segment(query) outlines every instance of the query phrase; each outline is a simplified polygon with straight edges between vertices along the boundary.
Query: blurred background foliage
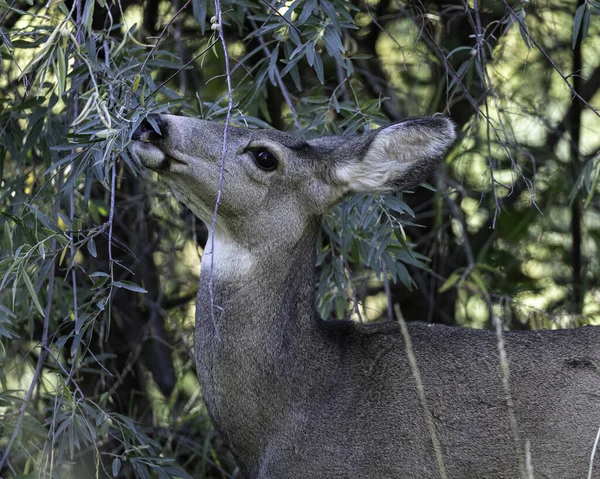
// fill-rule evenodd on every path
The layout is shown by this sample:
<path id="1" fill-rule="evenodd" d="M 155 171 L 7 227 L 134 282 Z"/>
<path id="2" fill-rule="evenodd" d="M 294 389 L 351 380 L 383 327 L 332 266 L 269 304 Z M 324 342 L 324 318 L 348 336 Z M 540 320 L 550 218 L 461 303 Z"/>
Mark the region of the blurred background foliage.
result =
<path id="1" fill-rule="evenodd" d="M 105 0 L 37 1 L 0 0 L 0 421 L 0 477 L 159 477 L 236 478 L 236 467 L 209 423 L 197 383 L 192 352 L 195 292 L 207 229 L 151 175 L 134 164 L 126 151 L 132 132 L 148 113 L 167 112 L 224 121 L 228 107 L 226 58 L 230 68 L 233 125 L 284 129 L 306 137 L 359 133 L 408 116 L 442 113 L 452 117 L 461 132 L 446 161 L 424 187 L 397 195 L 349 197 L 326 218 L 318 246 L 319 309 L 324 316 L 366 321 L 386 320 L 397 303 L 406 319 L 488 328 L 496 318 L 508 329 L 558 328 L 600 323 L 600 115 L 600 2 L 593 0 L 500 1 L 436 0 L 222 0 L 218 5 L 202 0 Z M 215 20 L 219 5 L 223 22 Z"/>

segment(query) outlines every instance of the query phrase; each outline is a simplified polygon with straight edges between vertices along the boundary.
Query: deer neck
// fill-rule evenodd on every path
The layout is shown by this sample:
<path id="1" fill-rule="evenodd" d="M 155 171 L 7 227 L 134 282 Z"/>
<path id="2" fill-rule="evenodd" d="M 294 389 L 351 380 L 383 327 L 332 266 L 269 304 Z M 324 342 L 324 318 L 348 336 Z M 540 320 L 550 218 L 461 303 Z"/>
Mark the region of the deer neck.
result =
<path id="1" fill-rule="evenodd" d="M 300 370 L 306 372 L 313 369 L 310 364 L 323 357 L 314 306 L 315 296 L 314 271 L 317 227 L 288 248 L 259 247 L 250 251 L 215 237 L 215 256 L 210 254 L 210 237 L 203 260 L 197 304 L 195 348 L 197 369 L 207 407 L 215 426 L 237 457 L 261 453 L 262 443 L 277 426 L 288 407 L 300 399 L 311 386 L 307 378 L 297 378 Z M 214 260 L 212 284 L 212 308 L 211 303 L 210 259 Z M 244 421 L 232 422 L 244 410 Z M 240 450 L 242 446 L 253 445 L 254 451 Z"/>

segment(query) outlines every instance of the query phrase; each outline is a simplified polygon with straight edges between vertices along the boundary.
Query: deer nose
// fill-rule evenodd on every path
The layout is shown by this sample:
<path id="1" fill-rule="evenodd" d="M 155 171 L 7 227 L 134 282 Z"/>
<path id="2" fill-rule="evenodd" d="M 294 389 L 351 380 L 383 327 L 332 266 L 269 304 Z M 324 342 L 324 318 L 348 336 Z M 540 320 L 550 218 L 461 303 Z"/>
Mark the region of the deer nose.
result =
<path id="1" fill-rule="evenodd" d="M 144 119 L 137 129 L 133 132 L 132 139 L 134 140 L 151 141 L 149 142 L 155 141 L 166 135 L 167 126 L 167 122 L 163 119 L 161 115 L 155 115 L 150 115 Z M 156 126 L 160 132 L 159 134 L 156 130 Z"/>

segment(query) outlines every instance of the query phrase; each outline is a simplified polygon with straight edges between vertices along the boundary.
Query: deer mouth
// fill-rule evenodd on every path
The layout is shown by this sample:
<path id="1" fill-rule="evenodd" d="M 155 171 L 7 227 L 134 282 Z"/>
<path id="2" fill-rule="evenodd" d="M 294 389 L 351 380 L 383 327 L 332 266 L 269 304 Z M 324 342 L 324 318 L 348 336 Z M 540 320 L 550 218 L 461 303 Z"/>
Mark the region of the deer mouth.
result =
<path id="1" fill-rule="evenodd" d="M 146 140 L 135 140 L 132 144 L 131 151 L 133 155 L 143 166 L 156 171 L 174 171 L 173 167 L 180 166 L 187 166 L 188 164 L 186 160 L 176 153 L 166 152 L 158 146 L 150 141 Z"/>
<path id="2" fill-rule="evenodd" d="M 153 115 L 148 119 L 152 121 L 152 125 L 146 118 L 132 134 L 132 140 L 131 151 L 133 155 L 143 166 L 156 171 L 176 171 L 176 166 L 187 166 L 188 164 L 184 155 L 174 152 L 164 146 L 168 144 L 168 123 L 162 119 L 160 115 Z"/>

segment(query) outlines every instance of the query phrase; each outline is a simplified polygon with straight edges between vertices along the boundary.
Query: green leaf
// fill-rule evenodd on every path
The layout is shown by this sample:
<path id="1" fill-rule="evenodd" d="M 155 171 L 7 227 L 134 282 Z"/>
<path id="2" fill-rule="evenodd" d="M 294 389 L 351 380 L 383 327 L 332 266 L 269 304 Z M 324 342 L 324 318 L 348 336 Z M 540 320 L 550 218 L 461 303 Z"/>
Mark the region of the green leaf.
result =
<path id="1" fill-rule="evenodd" d="M 204 34 L 206 21 L 207 9 L 207 0 L 192 0 L 192 9 L 194 18 L 198 23 L 200 27 L 202 35 Z"/>
<path id="2" fill-rule="evenodd" d="M 583 42 L 587 36 L 589 29 L 591 18 L 591 11 L 588 7 L 587 9 L 586 7 L 582 23 L 581 40 L 581 42 Z"/>
<path id="3" fill-rule="evenodd" d="M 481 292 L 486 293 L 487 293 L 487 287 L 483 278 L 478 271 L 474 270 L 473 269 L 470 276 L 471 278 L 475 283 Z"/>
<path id="4" fill-rule="evenodd" d="M 90 238 L 87 243 L 87 247 L 90 254 L 95 258 L 97 257 L 97 251 L 94 239 L 92 238 Z"/>
<path id="5" fill-rule="evenodd" d="M 314 65 L 315 50 L 315 46 L 314 42 L 310 42 L 305 45 L 305 51 L 306 59 L 310 67 Z"/>
<path id="6" fill-rule="evenodd" d="M 346 298 L 342 296 L 337 296 L 335 302 L 335 310 L 336 318 L 339 319 L 344 319 L 348 310 L 348 303 Z"/>
<path id="7" fill-rule="evenodd" d="M 334 58 L 338 61 L 342 60 L 341 56 L 344 52 L 344 48 L 339 34 L 332 24 L 328 24 L 324 29 L 322 38 L 328 53 Z"/>
<path id="8" fill-rule="evenodd" d="M 320 54 L 315 52 L 314 63 L 314 68 L 316 73 L 321 84 L 325 83 L 324 73 L 324 69 L 322 61 Z"/>
<path id="9" fill-rule="evenodd" d="M 458 269 L 457 271 L 453 272 L 438 290 L 439 293 L 443 293 L 447 291 L 453 287 L 454 285 L 458 283 L 462 276 Z"/>
<path id="10" fill-rule="evenodd" d="M 309 0 L 303 4 L 302 10 L 295 24 L 299 26 L 303 25 L 311 16 L 317 4 L 316 0 Z"/>
<path id="11" fill-rule="evenodd" d="M 71 334 L 67 335 L 62 336 L 55 341 L 55 343 L 58 349 L 62 349 L 65 345 L 68 340 L 71 336 Z"/>
<path id="12" fill-rule="evenodd" d="M 136 75 L 136 76 L 133 83 L 132 89 L 134 93 L 136 92 L 139 86 L 140 80 L 141 80 L 141 76 L 140 75 Z"/>
<path id="13" fill-rule="evenodd" d="M 118 477 L 121 469 L 121 460 L 117 457 L 115 457 L 112 463 L 112 473 L 113 477 Z"/>
<path id="14" fill-rule="evenodd" d="M 71 355 L 74 356 L 83 338 L 83 334 L 85 333 L 85 329 L 81 329 L 75 334 L 73 342 L 71 346 Z"/>
<path id="15" fill-rule="evenodd" d="M 95 4 L 95 0 L 87 0 L 84 8 L 83 17 L 83 24 L 85 25 L 85 29 L 88 35 L 91 34 L 94 9 Z"/>
<path id="16" fill-rule="evenodd" d="M 472 58 L 463 63 L 456 72 L 456 74 L 452 79 L 447 88 L 447 91 L 450 91 L 455 84 L 460 80 L 461 82 L 465 82 L 463 78 L 465 74 L 471 65 L 472 63 Z"/>
<path id="17" fill-rule="evenodd" d="M 338 16 L 338 12 L 334 6 L 327 0 L 321 0 L 321 8 L 327 19 L 333 23 L 338 30 L 342 28 Z"/>
<path id="18" fill-rule="evenodd" d="M 108 274 L 104 272 L 98 271 L 99 272 L 94 272 L 90 274 L 89 275 L 90 278 L 101 277 L 109 277 L 109 274 Z"/>
<path id="19" fill-rule="evenodd" d="M 135 283 L 130 281 L 123 280 L 121 281 L 116 281 L 111 284 L 115 287 L 126 289 L 135 292 L 143 293 L 147 293 L 147 290 L 146 290 Z"/>
<path id="20" fill-rule="evenodd" d="M 58 95 L 61 96 L 63 95 L 66 89 L 66 80 L 67 74 L 66 65 L 66 61 L 65 59 L 66 55 L 61 42 L 59 42 L 57 50 L 57 59 L 56 66 L 57 64 L 57 69 L 56 73 L 58 82 L 57 86 L 58 88 Z"/>
<path id="21" fill-rule="evenodd" d="M 574 17 L 573 25 L 572 44 L 572 48 L 574 49 L 576 45 L 582 23 L 583 18 L 586 8 L 585 4 L 579 6 Z"/>
<path id="22" fill-rule="evenodd" d="M 44 316 L 44 311 L 39 300 L 32 283 L 25 269 L 22 270 L 22 275 L 27 288 L 30 294 L 31 298 L 42 317 Z"/>
<path id="23" fill-rule="evenodd" d="M 67 251 L 69 250 L 68 246 L 64 246 L 61 254 L 59 260 L 59 265 L 62 265 L 64 260 L 66 256 Z"/>
<path id="24" fill-rule="evenodd" d="M 278 70 L 277 62 L 279 54 L 279 43 L 271 53 L 268 69 L 268 75 L 269 79 L 273 85 L 276 85 L 275 75 Z"/>

